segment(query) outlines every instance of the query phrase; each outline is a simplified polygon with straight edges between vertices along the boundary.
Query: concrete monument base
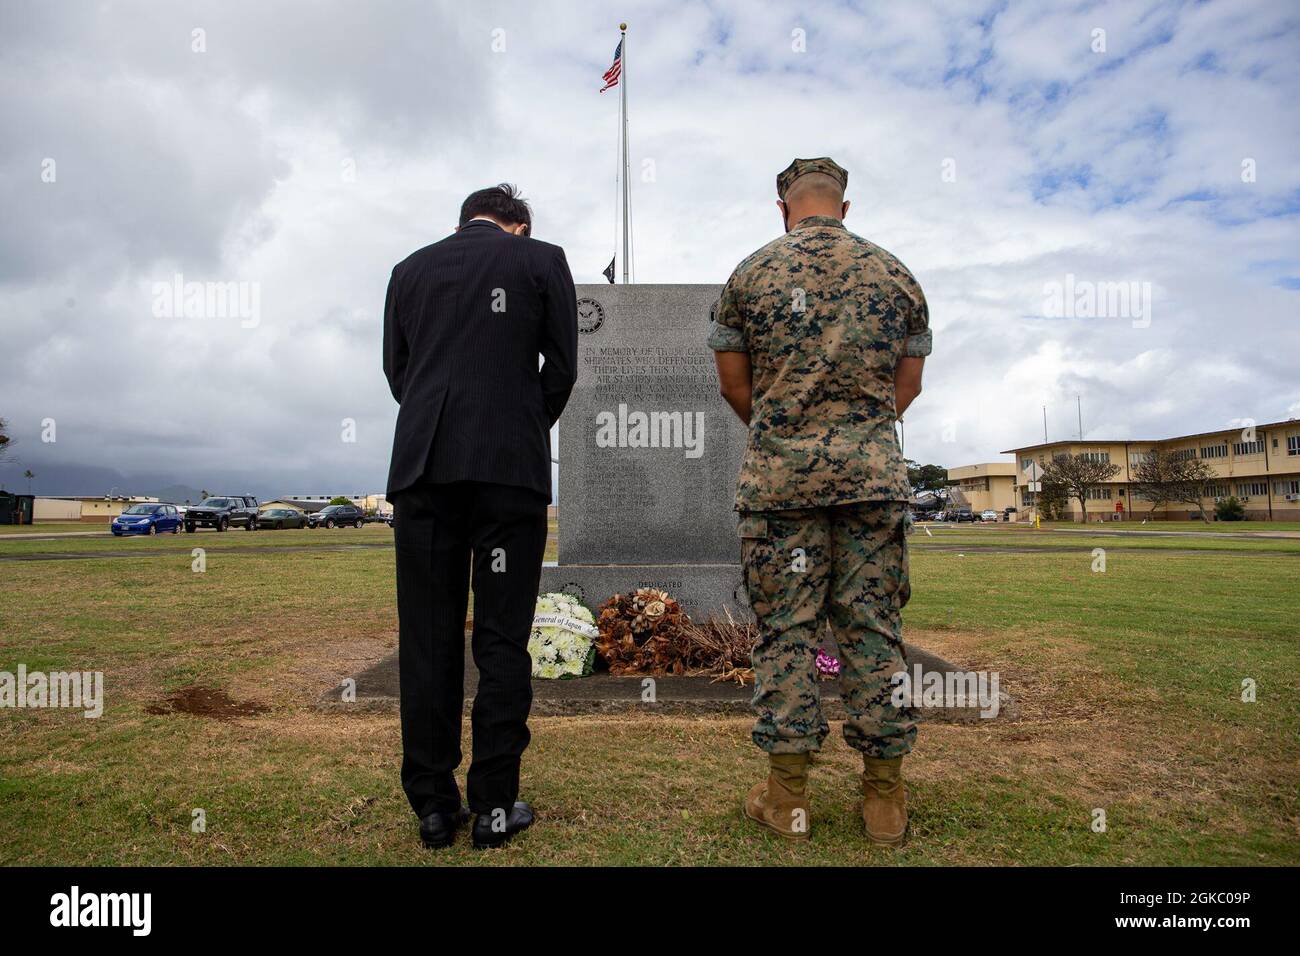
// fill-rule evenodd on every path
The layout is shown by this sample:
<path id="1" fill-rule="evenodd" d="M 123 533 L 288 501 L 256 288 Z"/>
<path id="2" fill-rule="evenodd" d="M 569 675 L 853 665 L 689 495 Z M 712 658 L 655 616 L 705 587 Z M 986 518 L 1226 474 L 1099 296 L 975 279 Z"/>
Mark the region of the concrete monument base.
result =
<path id="1" fill-rule="evenodd" d="M 705 676 L 653 677 L 654 698 L 646 699 L 647 677 L 640 675 L 616 677 L 602 671 L 586 678 L 565 680 L 534 679 L 531 713 L 535 717 L 603 714 L 627 716 L 684 715 L 707 717 L 752 717 L 752 683 L 743 686 L 733 682 L 714 681 Z M 398 712 L 400 703 L 399 658 L 395 651 L 345 682 L 329 689 L 318 701 L 318 708 L 335 713 Z M 999 692 L 997 714 L 985 713 L 975 701 L 954 701 L 923 708 L 918 716 L 924 721 L 978 725 L 986 720 L 1013 721 L 1019 719 L 1019 708 L 1005 692 Z M 958 670 L 953 664 L 917 647 L 907 646 L 908 666 L 941 675 Z M 837 679 L 821 680 L 818 691 L 827 720 L 843 720 L 845 713 Z M 470 712 L 479 679 L 466 634 L 465 714 Z"/>
<path id="2" fill-rule="evenodd" d="M 623 564 L 548 564 L 542 568 L 541 588 L 543 592 L 558 591 L 573 594 L 594 611 L 613 595 L 644 587 L 652 587 L 668 592 L 694 620 L 702 622 L 711 616 L 722 617 L 726 611 L 743 620 L 751 620 L 739 565 L 725 564 L 682 565 L 676 564 L 627 565 Z"/>

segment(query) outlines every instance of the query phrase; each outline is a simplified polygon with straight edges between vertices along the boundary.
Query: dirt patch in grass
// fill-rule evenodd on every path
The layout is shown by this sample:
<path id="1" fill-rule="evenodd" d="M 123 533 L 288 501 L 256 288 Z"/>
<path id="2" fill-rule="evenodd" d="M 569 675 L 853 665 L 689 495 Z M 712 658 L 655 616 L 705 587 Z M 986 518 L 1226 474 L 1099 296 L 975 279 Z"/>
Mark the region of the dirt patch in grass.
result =
<path id="1" fill-rule="evenodd" d="M 253 717 L 267 712 L 269 708 L 265 705 L 250 701 L 242 701 L 232 698 L 224 690 L 197 686 L 189 686 L 170 694 L 161 702 L 149 705 L 145 709 L 146 713 L 154 715 L 185 714 L 220 720 L 233 720 L 238 718 Z"/>
<path id="2" fill-rule="evenodd" d="M 1004 632 L 995 636 L 985 632 L 950 630 L 926 630 L 911 628 L 906 633 L 907 640 L 946 659 L 964 670 L 997 672 L 1000 690 L 1011 695 L 1020 707 L 1020 722 L 1043 724 L 1075 723 L 1094 719 L 1102 715 L 1113 702 L 1102 667 L 1090 660 L 1090 649 L 1082 643 L 1046 629 L 1034 633 Z"/>
<path id="3" fill-rule="evenodd" d="M 275 666 L 234 675 L 229 685 L 233 693 L 262 698 L 269 697 L 277 702 L 304 705 L 313 704 L 325 689 L 336 686 L 346 678 L 354 676 L 388 656 L 397 646 L 397 633 L 393 631 L 307 643 L 296 639 L 276 648 Z"/>

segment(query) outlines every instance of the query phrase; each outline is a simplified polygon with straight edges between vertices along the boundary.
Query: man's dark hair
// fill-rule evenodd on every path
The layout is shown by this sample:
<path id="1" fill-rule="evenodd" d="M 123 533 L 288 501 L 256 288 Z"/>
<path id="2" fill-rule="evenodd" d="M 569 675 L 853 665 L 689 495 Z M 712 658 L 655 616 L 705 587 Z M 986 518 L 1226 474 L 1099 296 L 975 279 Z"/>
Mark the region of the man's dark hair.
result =
<path id="1" fill-rule="evenodd" d="M 528 227 L 527 233 L 531 233 L 531 209 L 513 184 L 503 183 L 496 186 L 475 191 L 468 196 L 461 207 L 459 225 L 463 226 L 477 216 L 487 216 L 502 224 L 522 224 Z"/>

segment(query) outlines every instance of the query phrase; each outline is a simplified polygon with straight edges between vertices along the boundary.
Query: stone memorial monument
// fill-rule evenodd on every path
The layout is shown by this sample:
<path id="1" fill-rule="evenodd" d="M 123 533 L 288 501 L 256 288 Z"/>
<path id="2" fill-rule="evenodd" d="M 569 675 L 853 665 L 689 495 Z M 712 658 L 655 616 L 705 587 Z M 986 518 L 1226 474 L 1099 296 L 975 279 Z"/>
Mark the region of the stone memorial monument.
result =
<path id="1" fill-rule="evenodd" d="M 543 568 L 542 590 L 573 592 L 594 610 L 613 594 L 648 585 L 666 590 L 698 621 L 724 611 L 748 617 L 740 569 L 733 496 L 736 476 L 744 454 L 748 431 L 720 397 L 712 352 L 706 344 L 711 310 L 721 290 L 719 285 L 578 285 L 578 371 L 575 389 L 559 424 L 559 563 Z"/>
<path id="2" fill-rule="evenodd" d="M 726 612 L 751 621 L 742 580 L 733 498 L 735 481 L 749 433 L 719 395 L 712 351 L 706 345 L 710 312 L 722 288 L 714 285 L 628 285 L 578 285 L 578 374 L 575 389 L 559 423 L 559 562 L 542 567 L 541 590 L 572 592 L 594 610 L 614 594 L 649 585 L 668 591 L 697 622 Z M 534 713 L 565 714 L 652 709 L 674 712 L 748 713 L 751 688 L 694 677 L 660 677 L 658 702 L 647 705 L 641 698 L 641 680 L 603 674 L 576 681 L 534 680 Z M 397 652 L 356 675 L 352 698 L 367 707 L 396 707 L 399 691 Z M 908 644 L 908 664 L 928 672 L 956 672 L 954 665 Z M 972 722 L 982 719 L 977 706 L 930 708 L 926 718 Z M 840 719 L 844 711 L 830 686 L 822 693 L 829 719 Z M 340 701 L 348 682 L 331 689 L 321 701 L 324 707 L 358 706 Z M 477 671 L 467 669 L 467 709 L 473 696 Z M 1000 692 L 1001 714 L 1012 714 L 1010 698 Z M 836 647 L 828 629 L 823 642 L 833 654 Z"/>

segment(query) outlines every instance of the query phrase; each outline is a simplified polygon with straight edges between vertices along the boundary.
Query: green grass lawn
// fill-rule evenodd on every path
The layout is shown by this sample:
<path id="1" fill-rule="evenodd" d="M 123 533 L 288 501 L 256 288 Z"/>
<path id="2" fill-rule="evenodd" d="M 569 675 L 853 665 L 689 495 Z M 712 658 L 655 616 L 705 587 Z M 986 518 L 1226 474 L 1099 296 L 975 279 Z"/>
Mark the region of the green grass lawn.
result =
<path id="1" fill-rule="evenodd" d="M 394 529 L 382 524 L 368 524 L 360 528 L 261 530 L 253 532 L 237 529 L 221 532 L 203 528 L 193 533 L 121 536 L 39 538 L 31 539 L 21 535 L 0 538 L 0 555 L 45 554 L 59 555 L 110 554 L 116 556 L 141 553 L 153 555 L 171 553 L 188 556 L 195 547 L 211 553 L 252 548 L 290 549 L 294 548 L 391 547 Z M 547 560 L 555 560 L 555 545 L 553 541 L 548 544 Z M 555 535 L 555 522 L 551 521 L 551 534 Z"/>
<path id="2" fill-rule="evenodd" d="M 321 542 L 346 543 L 357 541 L 391 541 L 393 530 L 384 524 L 368 524 L 360 528 L 260 530 L 250 532 L 238 527 L 221 533 L 213 529 L 200 529 L 193 533 L 163 533 L 156 535 L 131 535 L 113 536 L 106 526 L 98 528 L 86 525 L 74 527 L 75 531 L 97 531 L 105 533 L 91 537 L 75 535 L 43 537 L 38 533 L 11 535 L 0 540 L 1 553 L 14 553 L 14 549 L 47 552 L 59 551 L 70 552 L 94 549 L 117 551 L 128 548 L 195 546 L 212 547 L 239 547 Z"/>
<path id="3" fill-rule="evenodd" d="M 1277 521 L 1257 520 L 1234 522 L 1211 521 L 1207 523 L 1198 520 L 1184 521 L 1149 520 L 1143 525 L 1143 517 L 1140 513 L 1136 518 L 1130 515 L 1126 520 L 1118 522 L 1109 521 L 1099 522 L 1090 520 L 1086 526 L 1079 522 L 1063 521 L 1042 521 L 1042 528 L 1048 530 L 1089 528 L 1124 531 L 1199 531 L 1215 533 L 1250 533 L 1272 531 L 1280 531 L 1300 533 L 1300 521 Z M 1006 523 L 1000 522 L 983 526 L 1000 529 L 1026 526 L 1024 522 Z"/>
<path id="4" fill-rule="evenodd" d="M 44 534 L 74 532 L 109 532 L 109 522 L 44 521 L 22 525 L 0 524 L 0 535 Z"/>
<path id="5" fill-rule="evenodd" d="M 996 530 L 968 525 L 917 525 L 911 539 L 916 547 L 949 547 L 968 546 L 972 548 L 998 551 L 1032 549 L 1089 551 L 1093 548 L 1179 552 L 1241 551 L 1259 553 L 1300 553 L 1300 537 L 1261 537 L 1252 535 L 1204 536 L 1182 535 L 1152 535 L 1125 532 L 1110 534 L 1062 529 L 1000 528 Z"/>
<path id="6" fill-rule="evenodd" d="M 1169 548 L 1105 536 L 1106 571 L 1093 572 L 1093 536 L 1035 532 L 1040 550 L 978 552 L 977 543 L 1014 545 L 1023 533 L 987 533 L 967 528 L 912 539 L 913 599 L 905 613 L 909 639 L 970 668 L 996 670 L 1021 709 L 1021 720 L 965 726 L 926 724 L 907 764 L 913 823 L 911 842 L 901 852 L 871 848 L 862 840 L 856 805 L 856 758 L 835 732 L 813 774 L 812 843 L 792 846 L 755 830 L 739 814 L 740 799 L 765 770 L 744 720 L 658 717 L 536 719 L 522 787 L 539 811 L 539 825 L 501 853 L 423 852 L 398 782 L 400 739 L 396 715 L 322 712 L 313 705 L 324 690 L 390 652 L 396 645 L 391 531 L 386 528 L 0 543 L 0 576 L 9 597 L 0 627 L 0 670 L 103 670 L 106 683 L 106 713 L 95 721 L 71 711 L 0 710 L 0 863 L 59 864 L 785 864 L 1300 864 L 1300 588 L 1295 587 L 1300 559 L 1291 542 L 1187 539 Z M 256 717 L 227 720 L 148 712 L 166 694 L 197 683 L 270 708 Z M 102 553 L 132 556 L 8 562 L 4 554 Z M 191 571 L 191 547 L 206 549 L 207 572 Z M 1106 810 L 1107 832 L 1091 830 L 1094 809 Z M 1240 700 L 1245 679 L 1255 681 L 1257 702 Z M 190 831 L 195 809 L 206 814 L 206 833 Z"/>

